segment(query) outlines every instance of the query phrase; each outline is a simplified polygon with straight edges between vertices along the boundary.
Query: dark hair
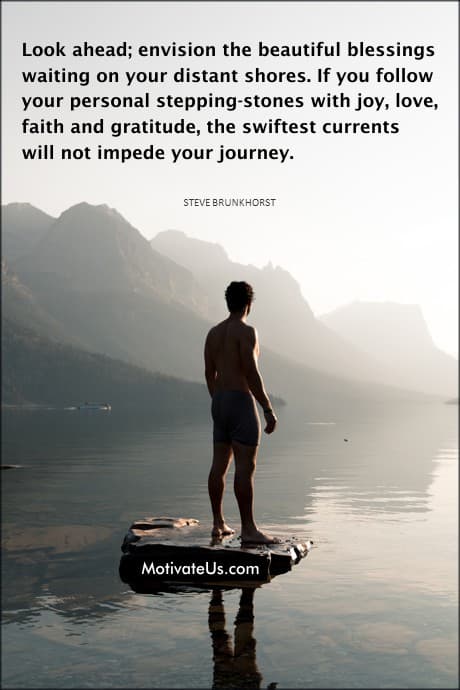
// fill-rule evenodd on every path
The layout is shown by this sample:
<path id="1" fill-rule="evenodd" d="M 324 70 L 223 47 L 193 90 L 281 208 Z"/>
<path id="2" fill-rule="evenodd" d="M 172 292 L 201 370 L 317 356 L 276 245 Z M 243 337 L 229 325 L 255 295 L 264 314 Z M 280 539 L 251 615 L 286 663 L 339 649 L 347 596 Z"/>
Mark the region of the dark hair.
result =
<path id="1" fill-rule="evenodd" d="M 228 308 L 230 312 L 235 312 L 243 310 L 246 306 L 250 306 L 254 298 L 254 291 L 251 285 L 243 281 L 232 281 L 225 291 L 225 297 Z"/>

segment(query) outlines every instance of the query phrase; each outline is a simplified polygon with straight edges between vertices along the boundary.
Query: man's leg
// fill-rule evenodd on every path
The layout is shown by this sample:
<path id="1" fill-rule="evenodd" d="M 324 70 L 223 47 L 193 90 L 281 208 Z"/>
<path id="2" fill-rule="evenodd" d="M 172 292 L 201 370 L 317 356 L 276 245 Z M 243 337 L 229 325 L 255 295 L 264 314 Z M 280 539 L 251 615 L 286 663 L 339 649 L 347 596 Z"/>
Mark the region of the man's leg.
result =
<path id="1" fill-rule="evenodd" d="M 223 497 L 225 486 L 225 479 L 229 468 L 232 455 L 232 447 L 229 443 L 214 442 L 213 460 L 208 479 L 208 487 L 213 516 L 213 525 L 212 536 L 218 537 L 227 534 L 231 534 L 235 531 L 229 527 L 225 522 L 223 514 Z"/>
<path id="2" fill-rule="evenodd" d="M 275 543 L 280 540 L 262 532 L 258 529 L 254 519 L 254 479 L 258 446 L 248 446 L 235 441 L 232 443 L 235 461 L 234 489 L 238 504 L 241 518 L 241 538 L 242 542 Z"/>

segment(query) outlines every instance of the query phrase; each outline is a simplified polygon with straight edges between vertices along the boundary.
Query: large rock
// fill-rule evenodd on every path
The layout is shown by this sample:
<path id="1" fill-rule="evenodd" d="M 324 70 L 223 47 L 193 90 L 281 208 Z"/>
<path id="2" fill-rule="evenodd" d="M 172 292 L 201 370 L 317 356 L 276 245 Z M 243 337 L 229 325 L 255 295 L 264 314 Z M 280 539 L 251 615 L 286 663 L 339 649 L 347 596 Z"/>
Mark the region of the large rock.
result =
<path id="1" fill-rule="evenodd" d="M 133 521 L 122 544 L 122 556 L 119 570 L 121 579 L 138 592 L 154 591 L 163 584 L 176 582 L 197 584 L 207 586 L 215 584 L 222 586 L 257 586 L 264 582 L 269 582 L 274 576 L 287 572 L 307 555 L 312 546 L 312 541 L 291 539 L 283 540 L 279 544 L 261 545 L 244 544 L 235 536 L 217 540 L 210 537 L 212 527 L 202 525 L 193 518 L 149 517 Z"/>

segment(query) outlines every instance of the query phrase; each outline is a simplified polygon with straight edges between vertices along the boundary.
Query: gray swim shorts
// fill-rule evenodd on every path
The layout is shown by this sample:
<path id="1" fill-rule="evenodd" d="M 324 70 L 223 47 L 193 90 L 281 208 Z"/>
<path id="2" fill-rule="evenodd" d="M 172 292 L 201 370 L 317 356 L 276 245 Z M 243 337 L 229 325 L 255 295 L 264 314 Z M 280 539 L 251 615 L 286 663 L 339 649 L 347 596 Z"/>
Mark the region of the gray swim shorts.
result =
<path id="1" fill-rule="evenodd" d="M 261 426 L 254 397 L 248 392 L 236 390 L 218 390 L 213 394 L 211 411 L 214 423 L 213 434 L 213 442 L 229 443 L 235 441 L 245 445 L 256 446 L 260 443 Z"/>

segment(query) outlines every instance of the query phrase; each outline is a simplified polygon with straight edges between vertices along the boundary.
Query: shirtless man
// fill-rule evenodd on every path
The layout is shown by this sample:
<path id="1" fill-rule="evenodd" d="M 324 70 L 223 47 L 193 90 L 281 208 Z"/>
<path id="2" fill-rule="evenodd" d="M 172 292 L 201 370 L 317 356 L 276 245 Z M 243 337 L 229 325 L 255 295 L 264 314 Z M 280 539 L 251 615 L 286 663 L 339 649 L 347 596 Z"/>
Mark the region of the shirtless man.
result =
<path id="1" fill-rule="evenodd" d="M 255 523 L 253 509 L 254 478 L 257 452 L 260 439 L 260 423 L 255 400 L 262 406 L 266 422 L 265 431 L 268 435 L 275 430 L 277 419 L 274 413 L 257 365 L 259 347 L 256 329 L 245 323 L 254 295 L 252 287 L 245 282 L 232 282 L 226 290 L 225 297 L 230 314 L 228 318 L 211 329 L 207 336 L 205 346 L 205 375 L 208 389 L 212 399 L 212 415 L 214 423 L 213 438 L 214 443 L 213 461 L 208 480 L 208 486 L 213 515 L 213 537 L 221 537 L 235 532 L 225 522 L 223 514 L 223 497 L 226 477 L 233 454 L 235 458 L 234 489 L 241 517 L 241 542 L 264 543 L 275 543 L 277 539 L 260 531 Z"/>

